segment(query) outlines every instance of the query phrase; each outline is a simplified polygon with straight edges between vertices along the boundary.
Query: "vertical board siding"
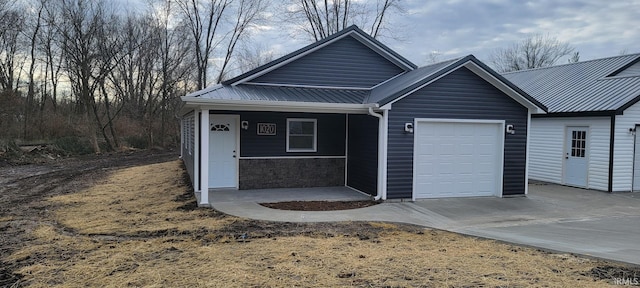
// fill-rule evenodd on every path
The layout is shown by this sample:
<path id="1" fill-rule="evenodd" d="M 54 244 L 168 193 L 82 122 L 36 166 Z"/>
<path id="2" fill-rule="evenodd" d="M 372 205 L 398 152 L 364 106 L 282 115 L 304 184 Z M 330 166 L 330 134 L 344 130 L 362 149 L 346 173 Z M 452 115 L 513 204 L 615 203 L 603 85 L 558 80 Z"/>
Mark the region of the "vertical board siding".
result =
<path id="1" fill-rule="evenodd" d="M 583 117 L 573 118 L 557 117 L 551 118 L 543 117 L 541 118 L 533 118 L 531 124 L 529 174 L 530 179 L 560 184 L 564 184 L 564 171 L 566 131 L 567 126 L 584 126 L 589 127 L 587 138 L 588 160 L 587 188 L 607 191 L 608 187 L 609 136 L 610 117 Z"/>
<path id="2" fill-rule="evenodd" d="M 372 195 L 376 195 L 377 189 L 378 149 L 378 119 L 374 117 L 366 115 L 348 115 L 348 138 L 347 185 L 358 190 Z"/>
<path id="3" fill-rule="evenodd" d="M 612 190 L 615 192 L 625 192 L 632 191 L 633 179 L 634 144 L 634 135 L 629 130 L 629 128 L 635 128 L 635 124 L 640 124 L 640 104 L 637 103 L 624 110 L 623 115 L 616 116 L 615 131 L 614 154 L 613 185 Z M 635 132 L 640 134 L 640 131 Z"/>
<path id="4" fill-rule="evenodd" d="M 397 66 L 351 36 L 347 36 L 325 47 L 250 81 L 252 83 L 263 83 L 297 85 L 329 86 L 346 87 L 371 87 L 405 71 Z"/>
<path id="5" fill-rule="evenodd" d="M 240 157 L 271 157 L 294 156 L 345 156 L 345 141 L 346 127 L 345 123 L 346 115 L 342 114 L 308 113 L 262 112 L 245 111 L 212 111 L 211 114 L 231 114 L 240 115 L 240 121 L 248 121 L 249 125 L 248 130 L 240 129 Z M 317 152 L 286 152 L 287 118 L 317 119 Z M 276 135 L 257 135 L 257 123 L 276 123 Z"/>
<path id="6" fill-rule="evenodd" d="M 465 119 L 506 120 L 506 125 L 513 124 L 516 130 L 516 135 L 505 135 L 503 195 L 513 195 L 524 194 L 525 188 L 526 145 L 528 109 L 524 107 L 469 70 L 463 67 L 419 90 L 393 104 L 389 116 L 387 194 L 389 198 L 411 198 L 412 194 L 413 160 L 413 134 L 404 133 L 404 124 L 408 122 L 414 122 L 414 118 L 446 118 Z"/>

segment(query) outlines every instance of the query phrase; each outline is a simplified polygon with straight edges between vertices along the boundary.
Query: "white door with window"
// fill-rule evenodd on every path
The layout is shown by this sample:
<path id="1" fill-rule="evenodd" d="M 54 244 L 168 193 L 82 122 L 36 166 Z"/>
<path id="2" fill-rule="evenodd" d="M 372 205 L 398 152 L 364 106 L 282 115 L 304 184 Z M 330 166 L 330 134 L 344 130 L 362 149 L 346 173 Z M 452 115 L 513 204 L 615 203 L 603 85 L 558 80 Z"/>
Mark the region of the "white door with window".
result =
<path id="1" fill-rule="evenodd" d="M 237 155 L 237 139 L 238 137 L 237 124 L 240 117 L 236 115 L 211 115 L 210 119 L 209 152 L 209 188 L 237 188 Z"/>
<path id="2" fill-rule="evenodd" d="M 565 157 L 564 170 L 564 184 L 579 187 L 587 188 L 588 162 L 589 155 L 588 138 L 588 127 L 567 127 L 565 142 L 565 152 L 564 159 Z"/>

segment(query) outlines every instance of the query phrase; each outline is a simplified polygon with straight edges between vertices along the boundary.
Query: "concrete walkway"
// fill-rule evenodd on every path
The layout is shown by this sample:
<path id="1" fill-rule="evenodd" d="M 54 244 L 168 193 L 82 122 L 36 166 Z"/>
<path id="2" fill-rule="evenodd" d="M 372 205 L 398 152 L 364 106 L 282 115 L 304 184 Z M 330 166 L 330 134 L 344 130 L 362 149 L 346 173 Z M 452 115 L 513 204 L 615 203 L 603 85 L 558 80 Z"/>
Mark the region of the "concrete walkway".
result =
<path id="1" fill-rule="evenodd" d="M 300 200 L 320 200 L 335 201 L 368 199 L 364 195 L 344 187 L 301 189 L 280 189 L 237 191 L 209 191 L 212 207 L 227 214 L 254 219 L 289 222 L 373 221 L 381 221 L 413 224 L 482 237 L 554 250 L 592 256 L 640 265 L 640 193 L 620 193 L 614 194 L 549 184 L 529 185 L 529 197 L 511 198 L 454 198 L 423 200 L 414 202 L 386 203 L 359 209 L 323 212 L 285 211 L 262 207 L 258 202 L 274 202 Z"/>

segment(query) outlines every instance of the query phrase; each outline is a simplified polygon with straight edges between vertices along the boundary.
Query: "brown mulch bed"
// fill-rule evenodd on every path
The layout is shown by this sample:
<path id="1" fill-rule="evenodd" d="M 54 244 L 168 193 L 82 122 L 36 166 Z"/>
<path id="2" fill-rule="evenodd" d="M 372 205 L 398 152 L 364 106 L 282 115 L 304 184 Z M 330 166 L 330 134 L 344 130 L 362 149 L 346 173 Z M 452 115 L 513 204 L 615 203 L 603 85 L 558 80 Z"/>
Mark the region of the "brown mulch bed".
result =
<path id="1" fill-rule="evenodd" d="M 260 203 L 260 205 L 270 208 L 275 209 L 283 210 L 306 211 L 327 211 L 344 210 L 362 208 L 372 206 L 378 204 L 378 202 L 366 200 L 367 201 L 291 201 L 287 202 L 267 203 Z"/>

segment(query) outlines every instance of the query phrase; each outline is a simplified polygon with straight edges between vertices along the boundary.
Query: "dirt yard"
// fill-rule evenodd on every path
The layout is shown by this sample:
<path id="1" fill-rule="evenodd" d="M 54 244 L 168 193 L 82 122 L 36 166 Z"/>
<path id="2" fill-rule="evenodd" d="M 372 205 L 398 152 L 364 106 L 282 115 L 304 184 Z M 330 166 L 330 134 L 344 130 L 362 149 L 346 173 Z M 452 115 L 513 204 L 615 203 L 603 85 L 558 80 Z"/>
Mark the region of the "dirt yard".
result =
<path id="1" fill-rule="evenodd" d="M 69 159 L 35 165 L 0 167 L 0 286 L 13 287 L 85 286 L 219 287 L 444 287 L 600 287 L 633 281 L 640 276 L 640 268 L 565 254 L 553 253 L 413 226 L 360 222 L 307 224 L 254 221 L 225 215 L 208 208 L 197 208 L 180 162 L 175 153 L 137 152 Z"/>

